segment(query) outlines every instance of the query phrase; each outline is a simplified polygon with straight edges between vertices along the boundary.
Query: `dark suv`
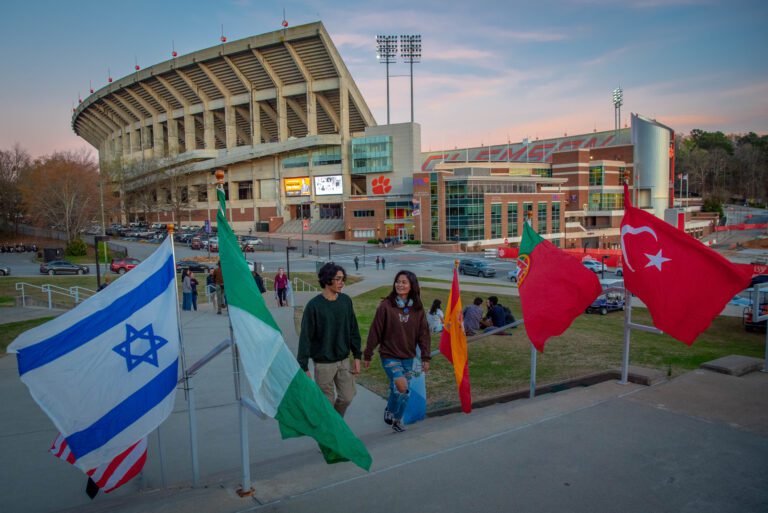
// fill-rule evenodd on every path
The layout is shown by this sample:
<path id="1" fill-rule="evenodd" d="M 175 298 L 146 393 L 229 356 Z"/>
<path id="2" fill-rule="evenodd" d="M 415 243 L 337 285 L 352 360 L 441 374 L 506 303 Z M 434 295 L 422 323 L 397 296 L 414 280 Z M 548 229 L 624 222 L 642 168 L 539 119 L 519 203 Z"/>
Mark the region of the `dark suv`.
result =
<path id="1" fill-rule="evenodd" d="M 466 275 L 473 275 L 483 277 L 492 277 L 496 275 L 496 269 L 488 265 L 488 263 L 482 260 L 466 259 L 468 260 L 461 260 L 458 267 L 459 273 L 462 273 Z"/>

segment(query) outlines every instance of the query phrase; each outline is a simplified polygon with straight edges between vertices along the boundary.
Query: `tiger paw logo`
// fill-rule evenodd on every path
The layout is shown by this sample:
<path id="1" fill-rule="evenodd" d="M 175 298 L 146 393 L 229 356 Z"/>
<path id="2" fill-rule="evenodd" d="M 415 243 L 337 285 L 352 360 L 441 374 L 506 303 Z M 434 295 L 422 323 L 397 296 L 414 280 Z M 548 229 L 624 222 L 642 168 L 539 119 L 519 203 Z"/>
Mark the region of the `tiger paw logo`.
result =
<path id="1" fill-rule="evenodd" d="M 390 184 L 390 180 L 383 175 L 376 178 L 372 180 L 372 190 L 374 194 L 378 195 L 385 194 L 390 192 L 392 188 Z"/>

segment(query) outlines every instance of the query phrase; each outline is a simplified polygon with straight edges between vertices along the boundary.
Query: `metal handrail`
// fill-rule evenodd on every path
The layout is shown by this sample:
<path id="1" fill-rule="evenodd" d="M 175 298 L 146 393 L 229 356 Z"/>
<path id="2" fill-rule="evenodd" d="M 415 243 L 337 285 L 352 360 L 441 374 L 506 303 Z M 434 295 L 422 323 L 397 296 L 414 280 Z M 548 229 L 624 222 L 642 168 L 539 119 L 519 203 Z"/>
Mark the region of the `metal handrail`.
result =
<path id="1" fill-rule="evenodd" d="M 48 309 L 53 309 L 53 295 L 63 296 L 74 300 L 75 305 L 80 302 L 80 291 L 88 292 L 91 296 L 96 293 L 93 290 L 77 286 L 70 287 L 69 289 L 50 284 L 36 285 L 24 282 L 16 282 L 14 290 L 21 291 L 22 302 L 22 306 L 27 307 L 27 297 L 31 296 L 27 291 L 28 288 L 39 290 L 41 294 L 47 295 L 48 303 Z"/>
<path id="2" fill-rule="evenodd" d="M 319 288 L 304 280 L 295 276 L 293 279 L 293 292 L 315 292 L 319 291 Z M 299 286 L 301 286 L 301 290 L 299 290 Z"/>

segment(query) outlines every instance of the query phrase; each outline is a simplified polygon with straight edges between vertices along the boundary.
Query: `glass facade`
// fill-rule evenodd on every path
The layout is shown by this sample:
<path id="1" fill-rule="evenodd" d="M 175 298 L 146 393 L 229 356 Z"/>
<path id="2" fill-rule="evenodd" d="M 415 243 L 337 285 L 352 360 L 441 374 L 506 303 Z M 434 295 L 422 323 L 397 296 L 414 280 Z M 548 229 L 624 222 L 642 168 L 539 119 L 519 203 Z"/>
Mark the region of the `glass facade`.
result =
<path id="1" fill-rule="evenodd" d="M 308 167 L 309 163 L 308 156 L 305 152 L 304 154 L 299 154 L 293 155 L 283 158 L 282 162 L 282 166 L 284 169 L 304 167 Z"/>
<path id="2" fill-rule="evenodd" d="M 598 166 L 596 167 L 591 167 L 589 170 L 589 186 L 600 186 L 604 185 L 604 170 L 602 166 Z"/>
<path id="3" fill-rule="evenodd" d="M 593 211 L 606 210 L 618 210 L 623 209 L 623 194 L 619 193 L 589 193 L 589 202 L 588 209 Z"/>
<path id="4" fill-rule="evenodd" d="M 435 241 L 440 240 L 439 233 L 439 220 L 438 213 L 439 215 L 438 198 L 438 177 L 437 173 L 430 173 L 430 226 L 431 240 Z"/>
<path id="5" fill-rule="evenodd" d="M 551 233 L 560 233 L 560 202 L 553 202 L 552 205 L 550 227 L 551 225 Z"/>
<path id="6" fill-rule="evenodd" d="M 319 166 L 339 164 L 341 163 L 341 148 L 338 146 L 326 146 L 328 147 L 319 148 L 312 151 L 312 162 L 313 166 Z"/>
<path id="7" fill-rule="evenodd" d="M 551 178 L 552 176 L 552 169 L 550 168 L 535 168 L 532 170 L 532 174 L 538 176 Z"/>
<path id="8" fill-rule="evenodd" d="M 507 236 L 510 237 L 517 237 L 519 232 L 518 231 L 518 203 L 509 203 L 507 206 L 507 221 L 508 225 Z"/>
<path id="9" fill-rule="evenodd" d="M 352 154 L 352 174 L 358 174 L 389 172 L 393 171 L 392 146 L 392 136 L 370 136 L 372 137 L 357 138 L 352 140 L 351 144 Z"/>
<path id="10" fill-rule="evenodd" d="M 354 210 L 353 213 L 353 217 L 356 218 L 371 217 L 375 217 L 375 211 L 373 210 Z"/>
<path id="11" fill-rule="evenodd" d="M 491 238 L 501 238 L 501 225 L 502 213 L 501 209 L 502 205 L 498 203 L 491 204 Z"/>
<path id="12" fill-rule="evenodd" d="M 537 219 L 538 233 L 542 234 L 546 233 L 550 233 L 547 229 L 547 204 L 543 202 L 537 202 L 536 209 L 537 207 Z"/>
<path id="13" fill-rule="evenodd" d="M 451 180 L 445 182 L 446 218 L 445 236 L 446 240 L 461 240 L 465 241 L 485 239 L 484 196 L 482 188 L 464 178 L 463 180 Z"/>

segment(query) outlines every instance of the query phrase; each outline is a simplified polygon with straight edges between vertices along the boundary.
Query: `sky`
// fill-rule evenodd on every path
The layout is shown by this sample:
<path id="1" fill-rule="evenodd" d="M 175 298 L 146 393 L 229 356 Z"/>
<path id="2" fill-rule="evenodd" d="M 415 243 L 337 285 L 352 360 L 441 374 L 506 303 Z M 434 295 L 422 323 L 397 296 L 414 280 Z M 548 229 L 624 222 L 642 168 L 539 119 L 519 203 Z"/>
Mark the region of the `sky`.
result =
<path id="1" fill-rule="evenodd" d="M 367 0 L 302 0 L 280 2 L 265 0 L 134 0 L 130 2 L 107 0 L 29 0 L 5 2 L 0 20 L 0 149 L 9 149 L 17 142 L 34 156 L 92 147 L 71 130 L 72 109 L 79 99 L 106 85 L 109 73 L 115 80 L 131 73 L 136 62 L 143 68 L 170 59 L 173 48 L 181 55 L 217 45 L 222 32 L 231 41 L 280 29 L 284 12 L 290 27 L 322 20 L 379 125 L 387 122 L 385 66 L 376 60 L 376 34 L 422 34 L 422 61 L 414 65 L 415 121 L 422 125 L 422 151 L 496 144 L 614 129 L 613 89 L 623 88 L 622 126 L 629 124 L 631 112 L 643 114 L 686 134 L 695 128 L 728 133 L 768 133 L 768 2 L 739 0 L 484 0 L 464 1 L 440 0 L 371 2 Z M 409 65 L 399 62 L 390 66 L 390 107 L 392 123 L 410 121 Z"/>

